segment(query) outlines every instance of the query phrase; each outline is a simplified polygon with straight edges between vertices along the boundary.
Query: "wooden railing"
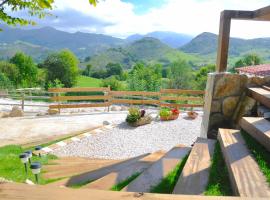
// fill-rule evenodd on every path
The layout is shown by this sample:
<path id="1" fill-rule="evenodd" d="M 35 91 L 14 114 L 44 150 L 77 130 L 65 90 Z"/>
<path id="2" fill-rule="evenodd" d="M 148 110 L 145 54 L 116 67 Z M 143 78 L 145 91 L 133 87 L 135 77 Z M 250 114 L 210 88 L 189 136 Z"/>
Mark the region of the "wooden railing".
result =
<path id="1" fill-rule="evenodd" d="M 136 105 L 134 104 L 149 105 L 162 106 L 182 108 L 193 107 L 203 107 L 203 97 L 205 92 L 200 90 L 193 90 L 171 89 L 163 89 L 158 92 L 136 91 L 111 91 L 109 87 L 105 87 L 101 88 L 52 88 L 48 91 L 54 95 L 50 99 L 57 103 L 49 106 L 50 108 L 57 109 L 70 108 L 100 107 L 108 107 L 114 104 L 125 104 Z M 83 92 L 87 92 L 87 96 L 86 94 L 78 95 Z M 85 101 L 82 103 L 77 101 Z M 68 93 L 68 95 L 64 94 Z"/>

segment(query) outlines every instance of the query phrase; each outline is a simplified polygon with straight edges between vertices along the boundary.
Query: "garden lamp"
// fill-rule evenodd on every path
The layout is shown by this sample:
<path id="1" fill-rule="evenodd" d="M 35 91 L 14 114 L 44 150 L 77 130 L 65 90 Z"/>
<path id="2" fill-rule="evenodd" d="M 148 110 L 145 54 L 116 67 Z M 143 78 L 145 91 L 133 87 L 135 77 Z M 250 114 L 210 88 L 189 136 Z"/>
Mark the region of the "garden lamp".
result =
<path id="1" fill-rule="evenodd" d="M 25 154 L 29 155 L 28 156 L 29 165 L 30 163 L 31 165 L 32 152 L 33 151 L 27 150 L 29 151 L 25 151 Z"/>
<path id="2" fill-rule="evenodd" d="M 27 168 L 28 154 L 24 153 L 23 153 L 19 155 L 19 157 L 21 161 L 24 165 L 25 167 L 25 171 L 27 175 Z"/>
<path id="3" fill-rule="evenodd" d="M 35 149 L 37 151 L 39 151 L 43 148 L 40 146 L 36 146 Z M 39 157 L 41 157 L 40 151 L 39 153 Z"/>
<path id="4" fill-rule="evenodd" d="M 30 165 L 30 170 L 31 168 L 32 172 L 35 176 L 36 182 L 38 185 L 38 175 L 41 171 L 41 164 L 38 162 L 34 162 Z"/>

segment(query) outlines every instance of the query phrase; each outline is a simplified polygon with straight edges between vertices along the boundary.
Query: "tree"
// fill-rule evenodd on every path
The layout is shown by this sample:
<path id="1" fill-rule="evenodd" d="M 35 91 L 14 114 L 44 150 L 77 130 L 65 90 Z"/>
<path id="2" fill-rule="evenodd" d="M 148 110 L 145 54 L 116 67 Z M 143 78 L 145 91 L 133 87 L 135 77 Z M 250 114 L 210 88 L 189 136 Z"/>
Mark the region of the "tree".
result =
<path id="1" fill-rule="evenodd" d="M 103 80 L 102 81 L 102 87 L 106 87 L 110 86 L 111 89 L 116 91 L 118 90 L 122 90 L 124 89 L 124 85 L 119 81 L 114 77 L 116 76 L 112 76 Z"/>
<path id="2" fill-rule="evenodd" d="M 5 76 L 6 75 L 0 72 L 0 89 L 11 89 L 12 88 L 12 84 L 10 80 Z"/>
<path id="3" fill-rule="evenodd" d="M 181 89 L 186 89 L 191 87 L 193 82 L 192 75 L 192 70 L 190 65 L 185 61 L 180 60 L 176 62 L 175 62 L 169 67 L 169 71 L 168 76 L 170 80 L 169 82 L 169 86 L 170 88 Z"/>
<path id="4" fill-rule="evenodd" d="M 207 65 L 200 68 L 200 70 L 195 73 L 195 87 L 200 90 L 205 90 L 206 85 L 207 81 L 207 77 L 208 73 L 216 71 L 215 70 L 215 65 L 211 64 L 209 65 Z"/>
<path id="5" fill-rule="evenodd" d="M 0 61 L 0 72 L 4 74 L 13 84 L 15 86 L 17 86 L 19 82 L 19 71 L 15 64 L 10 63 L 6 61 Z"/>
<path id="6" fill-rule="evenodd" d="M 140 63 L 139 63 L 134 66 L 129 75 L 127 80 L 129 89 L 131 90 L 140 91 L 157 91 L 160 89 L 161 85 L 161 79 L 162 75 L 160 66 L 159 65 L 149 66 L 144 66 L 144 64 Z"/>
<path id="7" fill-rule="evenodd" d="M 77 58 L 71 51 L 67 50 L 63 50 L 57 53 L 54 53 L 48 56 L 44 62 L 43 66 L 45 66 L 47 70 L 47 85 L 50 81 L 51 83 L 53 82 L 57 79 L 66 87 L 71 87 L 75 85 L 79 74 L 79 70 L 78 66 L 79 62 Z"/>
<path id="8" fill-rule="evenodd" d="M 106 65 L 107 75 L 108 77 L 114 75 L 121 75 L 123 71 L 123 70 L 122 66 L 118 63 L 109 63 Z"/>
<path id="9" fill-rule="evenodd" d="M 248 54 L 243 57 L 245 58 L 239 59 L 239 60 L 235 62 L 235 64 L 229 71 L 233 73 L 237 72 L 236 71 L 235 69 L 241 67 L 247 66 L 251 66 L 258 65 L 262 63 L 262 60 L 258 55 L 254 54 Z"/>
<path id="10" fill-rule="evenodd" d="M 86 76 L 90 76 L 91 74 L 92 65 L 91 64 L 87 64 L 85 69 L 84 70 L 82 74 Z"/>
<path id="11" fill-rule="evenodd" d="M 21 52 L 19 52 L 15 54 L 10 60 L 11 63 L 15 64 L 19 71 L 18 81 L 18 85 L 19 84 L 24 87 L 32 87 L 36 85 L 38 70 L 38 69 L 33 60 L 31 57 Z"/>
<path id="12" fill-rule="evenodd" d="M 26 25 L 30 24 L 33 25 L 36 23 L 32 20 L 27 19 L 30 17 L 24 18 L 20 17 L 13 17 L 15 16 L 10 14 L 11 12 L 9 11 L 27 11 L 28 15 L 31 17 L 34 17 L 43 18 L 49 15 L 52 15 L 46 10 L 52 10 L 53 6 L 54 0 L 4 0 L 0 0 L 0 20 L 9 25 L 18 25 L 16 24 L 22 25 Z M 98 1 L 99 0 L 89 0 L 89 3 L 95 6 Z"/>

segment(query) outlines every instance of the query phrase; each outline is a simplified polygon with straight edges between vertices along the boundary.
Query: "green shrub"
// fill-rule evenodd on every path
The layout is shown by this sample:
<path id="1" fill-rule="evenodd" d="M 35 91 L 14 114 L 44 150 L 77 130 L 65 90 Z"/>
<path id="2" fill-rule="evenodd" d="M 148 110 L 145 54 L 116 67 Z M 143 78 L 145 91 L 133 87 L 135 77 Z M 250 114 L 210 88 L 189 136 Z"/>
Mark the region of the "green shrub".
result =
<path id="1" fill-rule="evenodd" d="M 169 117 L 172 113 L 170 108 L 164 107 L 163 109 L 162 107 L 159 113 L 160 117 Z"/>
<path id="2" fill-rule="evenodd" d="M 139 109 L 135 107 L 131 107 L 130 109 L 129 107 L 129 114 L 127 115 L 126 122 L 130 123 L 134 123 L 140 119 L 141 117 L 141 113 Z"/>

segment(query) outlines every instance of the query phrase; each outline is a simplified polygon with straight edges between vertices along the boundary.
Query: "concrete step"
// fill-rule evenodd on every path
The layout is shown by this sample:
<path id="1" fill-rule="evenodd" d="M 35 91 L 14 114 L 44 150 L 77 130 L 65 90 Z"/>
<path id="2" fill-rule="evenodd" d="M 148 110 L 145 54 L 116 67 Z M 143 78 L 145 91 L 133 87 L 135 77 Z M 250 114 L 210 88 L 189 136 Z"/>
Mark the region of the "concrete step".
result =
<path id="1" fill-rule="evenodd" d="M 263 118 L 259 117 L 243 117 L 240 121 L 240 126 L 249 134 L 254 138 L 261 144 L 269 151 L 270 151 L 270 122 L 267 120 Z"/>
<path id="2" fill-rule="evenodd" d="M 239 130 L 225 129 L 219 129 L 218 139 L 220 142 L 221 147 L 227 167 L 229 172 L 229 176 L 232 186 L 234 193 L 242 197 L 252 197 L 256 198 L 261 197 L 270 197 L 270 190 L 267 182 L 258 165 L 247 148 L 244 140 Z"/>
<path id="3" fill-rule="evenodd" d="M 203 138 L 197 138 L 197 140 L 194 145 L 189 156 L 187 161 L 180 176 L 178 181 L 175 186 L 173 193 L 176 194 L 185 194 L 202 195 L 206 188 L 208 183 L 210 167 L 211 167 L 211 159 L 213 155 L 215 147 L 216 140 L 212 140 Z"/>
<path id="4" fill-rule="evenodd" d="M 168 152 L 160 159 L 153 164 L 147 169 L 138 177 L 122 190 L 122 191 L 143 192 L 149 192 L 151 189 L 153 187 L 160 183 L 160 181 L 168 175 L 184 157 L 188 154 L 191 149 L 190 147 L 186 147 L 182 145 L 180 145 L 175 147 Z"/>
<path id="5" fill-rule="evenodd" d="M 133 175 L 137 173 L 141 173 L 155 162 L 165 155 L 165 151 L 160 151 L 153 153 L 148 156 L 145 157 L 133 164 L 119 171 L 110 173 L 107 175 L 99 179 L 84 186 L 83 188 L 87 188 L 105 190 L 109 190 L 115 185 L 127 179 Z"/>
<path id="6" fill-rule="evenodd" d="M 257 101 L 269 108 L 270 108 L 270 91 L 262 88 L 248 88 L 249 91 L 252 97 Z"/>

